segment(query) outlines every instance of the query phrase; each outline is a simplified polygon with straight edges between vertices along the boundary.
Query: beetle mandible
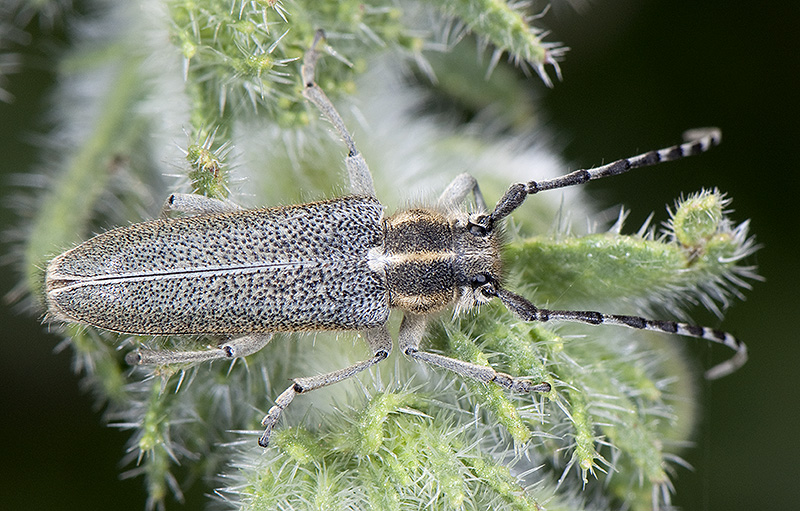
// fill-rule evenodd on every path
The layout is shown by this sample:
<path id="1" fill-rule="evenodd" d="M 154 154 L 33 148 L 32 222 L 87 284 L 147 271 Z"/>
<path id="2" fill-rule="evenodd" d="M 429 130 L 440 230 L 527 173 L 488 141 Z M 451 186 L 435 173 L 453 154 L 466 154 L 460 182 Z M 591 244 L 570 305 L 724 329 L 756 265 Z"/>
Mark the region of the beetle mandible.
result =
<path id="1" fill-rule="evenodd" d="M 341 118 L 314 78 L 322 32 L 318 32 L 302 63 L 303 95 L 332 123 L 349 150 L 346 160 L 351 196 L 287 207 L 245 210 L 230 202 L 186 194 L 172 194 L 164 208 L 195 215 L 154 220 L 105 232 L 52 259 L 46 272 L 48 319 L 87 324 L 117 332 L 144 335 L 207 334 L 231 336 L 216 350 L 173 352 L 139 349 L 127 355 L 130 364 L 164 364 L 249 356 L 263 348 L 275 332 L 342 330 L 359 331 L 373 352 L 373 357 L 339 370 L 317 376 L 297 378 L 280 394 L 262 422 L 265 429 L 258 443 L 265 448 L 281 413 L 297 395 L 346 379 L 387 358 L 394 344 L 386 325 L 392 307 L 404 313 L 398 336 L 399 349 L 407 356 L 489 384 L 495 384 L 515 392 L 548 392 L 551 385 L 501 373 L 490 368 L 419 349 L 429 315 L 454 305 L 457 314 L 497 298 L 522 321 L 570 321 L 594 324 L 611 324 L 700 338 L 723 344 L 737 352 L 731 359 L 709 370 L 706 376 L 716 378 L 734 371 L 747 360 L 746 346 L 727 333 L 696 325 L 587 311 L 544 310 L 501 286 L 501 222 L 531 195 L 705 152 L 720 142 L 720 131 L 712 128 L 687 132 L 685 143 L 544 181 L 513 184 L 490 212 L 474 177 L 462 173 L 444 190 L 435 206 L 405 210 L 386 217 L 375 193 L 370 171 Z M 470 214 L 459 209 L 472 193 L 478 210 Z"/>

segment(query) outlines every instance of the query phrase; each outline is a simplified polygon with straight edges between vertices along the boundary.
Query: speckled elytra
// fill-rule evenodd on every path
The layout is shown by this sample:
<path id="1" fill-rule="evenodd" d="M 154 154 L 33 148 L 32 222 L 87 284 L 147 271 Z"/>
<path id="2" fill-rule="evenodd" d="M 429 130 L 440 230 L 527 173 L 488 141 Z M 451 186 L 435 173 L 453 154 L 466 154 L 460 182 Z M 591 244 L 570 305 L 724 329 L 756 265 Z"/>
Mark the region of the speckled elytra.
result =
<path id="1" fill-rule="evenodd" d="M 431 207 L 406 210 L 387 216 L 375 193 L 370 171 L 334 106 L 314 81 L 319 32 L 303 63 L 304 96 L 330 120 L 346 144 L 351 196 L 287 207 L 243 210 L 233 203 L 192 195 L 172 194 L 164 208 L 195 215 L 154 220 L 105 232 L 52 259 L 46 271 L 48 319 L 86 324 L 123 333 L 147 335 L 210 334 L 229 336 L 230 340 L 211 350 L 183 352 L 136 350 L 126 357 L 130 364 L 165 364 L 247 356 L 265 347 L 274 332 L 342 330 L 359 331 L 373 351 L 373 357 L 343 369 L 318 376 L 297 378 L 278 398 L 261 423 L 266 428 L 258 443 L 266 448 L 277 420 L 296 395 L 344 380 L 385 359 L 394 345 L 386 325 L 392 307 L 404 313 L 398 336 L 399 347 L 406 356 L 517 392 L 550 391 L 550 385 L 496 372 L 493 368 L 462 361 L 418 349 L 430 314 L 452 306 L 458 313 L 497 298 L 522 321 L 572 321 L 593 324 L 610 324 L 700 338 L 722 344 L 736 351 L 736 356 L 708 371 L 711 378 L 732 372 L 746 361 L 746 346 L 727 333 L 700 326 L 588 311 L 543 310 L 501 286 L 501 221 L 523 203 L 527 196 L 705 152 L 720 142 L 720 131 L 714 128 L 687 132 L 686 143 L 620 160 L 589 170 L 578 170 L 551 180 L 513 184 L 490 212 L 472 175 L 459 175 Z M 471 213 L 462 211 L 463 204 L 471 193 L 478 211 Z"/>

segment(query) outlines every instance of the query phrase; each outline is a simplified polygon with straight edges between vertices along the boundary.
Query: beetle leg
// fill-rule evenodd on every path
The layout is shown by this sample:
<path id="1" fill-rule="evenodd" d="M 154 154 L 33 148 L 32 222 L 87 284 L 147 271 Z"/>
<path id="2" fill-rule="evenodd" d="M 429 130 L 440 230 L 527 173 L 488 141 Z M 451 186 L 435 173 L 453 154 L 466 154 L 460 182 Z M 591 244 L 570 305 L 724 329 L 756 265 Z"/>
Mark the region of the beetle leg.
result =
<path id="1" fill-rule="evenodd" d="M 320 40 L 325 37 L 323 30 L 318 30 L 311 46 L 305 55 L 301 73 L 304 86 L 303 94 L 305 98 L 316 106 L 320 111 L 333 125 L 348 148 L 348 155 L 345 160 L 350 180 L 350 192 L 356 195 L 363 195 L 372 197 L 376 196 L 371 173 L 365 160 L 357 148 L 352 137 L 340 115 L 332 103 L 315 81 L 315 72 L 316 64 L 320 56 L 317 46 Z"/>
<path id="2" fill-rule="evenodd" d="M 233 339 L 221 345 L 217 349 L 188 351 L 151 350 L 139 349 L 127 354 L 126 362 L 131 365 L 159 365 L 196 362 L 219 359 L 230 359 L 248 356 L 262 350 L 272 338 L 272 334 L 252 334 Z"/>
<path id="3" fill-rule="evenodd" d="M 295 395 L 311 391 L 350 378 L 374 365 L 388 357 L 392 348 L 392 340 L 387 328 L 383 326 L 363 331 L 362 333 L 374 353 L 373 357 L 339 370 L 311 377 L 295 378 L 291 386 L 278 396 L 273 407 L 268 412 L 262 421 L 265 430 L 258 442 L 260 446 L 267 448 L 272 431 L 284 409 L 293 401 Z"/>
<path id="4" fill-rule="evenodd" d="M 239 211 L 243 208 L 232 201 L 228 200 L 222 200 L 195 194 L 172 193 L 166 200 L 162 208 L 161 217 L 167 217 L 168 213 L 174 211 L 193 215 L 202 214 L 215 214 Z"/>
<path id="5" fill-rule="evenodd" d="M 419 345 L 425 330 L 426 320 L 425 316 L 412 314 L 406 312 L 402 321 L 399 334 L 399 345 L 403 353 L 416 360 L 444 368 L 466 377 L 486 383 L 493 383 L 515 392 L 526 393 L 534 391 L 539 392 L 550 392 L 550 385 L 546 383 L 535 384 L 527 379 L 514 377 L 505 373 L 495 371 L 492 367 L 480 365 L 455 359 L 437 354 L 419 350 Z"/>
<path id="6" fill-rule="evenodd" d="M 473 194 L 477 208 L 482 212 L 488 213 L 488 209 L 481 192 L 477 181 L 473 176 L 467 173 L 462 173 L 454 178 L 452 182 L 447 186 L 438 199 L 438 206 L 443 209 L 456 209 L 464 203 L 469 193 Z"/>

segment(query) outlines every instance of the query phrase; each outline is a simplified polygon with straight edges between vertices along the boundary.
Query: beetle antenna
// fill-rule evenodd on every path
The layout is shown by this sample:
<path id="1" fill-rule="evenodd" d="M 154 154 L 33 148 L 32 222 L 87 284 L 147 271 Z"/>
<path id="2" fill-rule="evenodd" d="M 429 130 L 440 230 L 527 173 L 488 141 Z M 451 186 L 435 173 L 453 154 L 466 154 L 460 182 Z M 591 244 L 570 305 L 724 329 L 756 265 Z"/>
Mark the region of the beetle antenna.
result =
<path id="1" fill-rule="evenodd" d="M 584 183 L 588 181 L 621 174 L 633 169 L 654 165 L 663 162 L 676 160 L 703 153 L 721 142 L 721 130 L 711 127 L 688 130 L 683 135 L 685 142 L 681 144 L 658 150 L 651 151 L 628 158 L 624 158 L 596 168 L 577 170 L 563 176 L 548 180 L 513 184 L 498 202 L 493 212 L 488 217 L 488 228 L 510 214 L 523 203 L 528 196 L 542 191 L 560 188 Z"/>
<path id="2" fill-rule="evenodd" d="M 605 324 L 611 324 L 632 328 L 680 335 L 707 340 L 715 343 L 724 345 L 735 351 L 734 355 L 728 360 L 717 365 L 706 371 L 705 376 L 708 380 L 717 379 L 732 373 L 740 368 L 747 360 L 747 350 L 746 345 L 727 332 L 706 327 L 671 321 L 646 319 L 641 317 L 624 315 L 613 315 L 590 311 L 565 311 L 541 309 L 535 306 L 525 298 L 507 290 L 499 288 L 494 292 L 511 312 L 524 321 L 528 322 L 565 321 L 586 323 L 594 325 Z"/>

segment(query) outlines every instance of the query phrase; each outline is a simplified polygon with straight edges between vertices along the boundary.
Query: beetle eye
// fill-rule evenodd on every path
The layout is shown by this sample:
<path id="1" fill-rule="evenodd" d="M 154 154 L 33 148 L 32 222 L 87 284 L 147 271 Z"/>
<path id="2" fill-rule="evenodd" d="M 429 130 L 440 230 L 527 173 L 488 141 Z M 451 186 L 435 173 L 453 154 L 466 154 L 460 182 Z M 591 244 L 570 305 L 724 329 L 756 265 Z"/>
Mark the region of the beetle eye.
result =
<path id="1" fill-rule="evenodd" d="M 481 273 L 472 277 L 471 283 L 473 287 L 478 287 L 488 282 L 488 278 L 486 274 Z"/>
<path id="2" fill-rule="evenodd" d="M 488 232 L 488 228 L 484 223 L 487 217 L 486 215 L 479 215 L 473 220 L 469 220 L 467 228 L 470 233 L 475 236 L 485 236 Z"/>
<path id="3" fill-rule="evenodd" d="M 472 288 L 481 294 L 485 299 L 490 299 L 498 295 L 497 293 L 493 278 L 489 275 L 485 273 L 480 273 L 472 277 L 471 282 Z"/>
<path id="4" fill-rule="evenodd" d="M 468 229 L 471 234 L 477 236 L 482 236 L 486 235 L 486 229 L 484 226 L 470 222 L 468 226 Z"/>

